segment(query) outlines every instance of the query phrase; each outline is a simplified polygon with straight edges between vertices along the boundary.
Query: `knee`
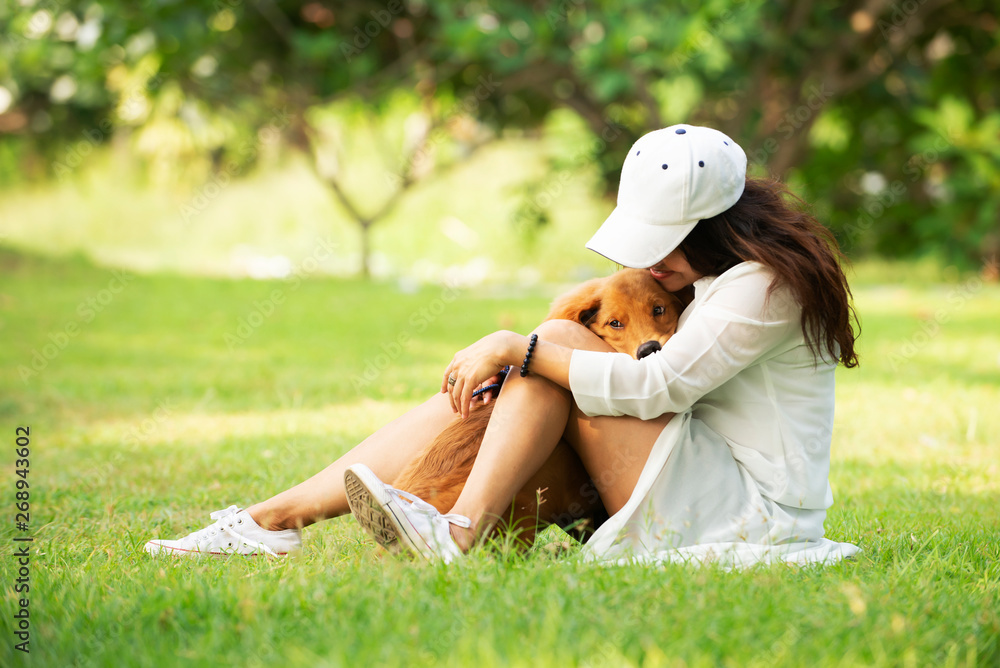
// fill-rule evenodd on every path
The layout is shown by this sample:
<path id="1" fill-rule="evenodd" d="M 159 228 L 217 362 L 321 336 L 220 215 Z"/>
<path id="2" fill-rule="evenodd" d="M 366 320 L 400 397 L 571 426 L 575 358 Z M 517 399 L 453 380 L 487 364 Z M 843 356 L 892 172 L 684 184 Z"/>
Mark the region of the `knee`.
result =
<path id="1" fill-rule="evenodd" d="M 534 333 L 538 334 L 539 338 L 557 343 L 561 343 L 573 340 L 581 336 L 587 335 L 594 336 L 593 333 L 581 324 L 571 320 L 561 319 L 554 319 L 545 321 L 535 328 Z"/>
<path id="2" fill-rule="evenodd" d="M 538 334 L 539 339 L 576 349 L 599 350 L 611 350 L 610 346 L 585 326 L 575 321 L 562 319 L 555 319 L 545 321 L 535 328 L 534 333 Z"/>

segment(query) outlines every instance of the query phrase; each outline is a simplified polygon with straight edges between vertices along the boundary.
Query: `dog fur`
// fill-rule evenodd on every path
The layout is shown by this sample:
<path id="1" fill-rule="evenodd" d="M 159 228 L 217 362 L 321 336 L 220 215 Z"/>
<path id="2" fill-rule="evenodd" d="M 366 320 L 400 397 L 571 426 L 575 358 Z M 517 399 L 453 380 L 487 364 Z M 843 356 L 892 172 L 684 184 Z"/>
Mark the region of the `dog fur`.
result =
<path id="1" fill-rule="evenodd" d="M 663 289 L 647 270 L 623 269 L 608 277 L 587 281 L 554 301 L 545 320 L 564 319 L 583 324 L 618 351 L 626 353 L 637 359 L 658 350 L 674 334 L 683 304 L 679 298 Z M 460 494 L 472 469 L 495 404 L 477 404 L 466 419 L 457 418 L 396 477 L 392 486 L 412 493 L 432 504 L 443 514 L 451 510 Z M 513 501 L 511 516 L 498 524 L 501 532 L 515 525 L 518 529 L 517 539 L 523 544 L 530 546 L 539 524 L 555 523 L 566 528 L 603 513 L 603 505 L 582 465 L 567 447 L 558 449 L 549 462 L 571 479 L 567 490 L 590 489 L 589 500 L 548 498 L 563 491 L 549 490 L 544 501 L 549 509 L 579 507 L 580 513 L 540 513 L 541 490 L 536 490 L 531 479 Z"/>

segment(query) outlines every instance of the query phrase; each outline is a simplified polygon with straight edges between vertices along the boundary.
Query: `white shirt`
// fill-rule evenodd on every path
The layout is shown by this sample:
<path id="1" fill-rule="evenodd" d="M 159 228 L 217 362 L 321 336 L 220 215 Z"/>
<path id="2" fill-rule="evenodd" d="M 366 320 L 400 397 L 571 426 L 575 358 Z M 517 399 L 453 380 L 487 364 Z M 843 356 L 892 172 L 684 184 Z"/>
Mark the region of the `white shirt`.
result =
<path id="1" fill-rule="evenodd" d="M 788 288 L 780 286 L 767 296 L 774 274 L 760 263 L 744 262 L 716 277 L 705 277 L 694 283 L 695 299 L 681 315 L 678 331 L 658 352 L 637 361 L 625 354 L 574 350 L 569 371 L 570 387 L 578 407 L 588 415 L 630 415 L 645 419 L 687 411 L 724 439 L 734 460 L 750 475 L 762 497 L 794 509 L 826 510 L 833 501 L 828 479 L 834 407 L 834 361 L 817 360 L 806 344 L 801 329 L 801 310 Z"/>

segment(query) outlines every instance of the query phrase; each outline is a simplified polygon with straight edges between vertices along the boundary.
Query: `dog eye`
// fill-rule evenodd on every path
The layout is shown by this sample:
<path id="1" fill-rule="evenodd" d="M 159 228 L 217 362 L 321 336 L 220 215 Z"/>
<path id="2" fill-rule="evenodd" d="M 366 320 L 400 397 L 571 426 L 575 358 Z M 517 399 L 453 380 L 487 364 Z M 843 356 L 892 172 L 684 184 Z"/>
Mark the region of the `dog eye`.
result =
<path id="1" fill-rule="evenodd" d="M 608 323 L 611 327 L 616 329 L 620 329 L 624 327 L 618 320 L 613 320 Z"/>
<path id="2" fill-rule="evenodd" d="M 664 314 L 665 310 L 666 309 L 662 306 L 655 306 L 653 310 L 653 314 L 654 316 L 658 316 Z"/>

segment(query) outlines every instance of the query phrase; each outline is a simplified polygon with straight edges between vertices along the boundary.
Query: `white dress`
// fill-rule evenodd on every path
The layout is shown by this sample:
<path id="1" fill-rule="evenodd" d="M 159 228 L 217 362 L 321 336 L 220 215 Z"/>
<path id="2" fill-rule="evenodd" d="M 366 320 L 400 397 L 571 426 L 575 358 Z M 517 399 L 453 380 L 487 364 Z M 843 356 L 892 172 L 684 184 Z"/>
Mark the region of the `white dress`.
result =
<path id="1" fill-rule="evenodd" d="M 816 359 L 802 338 L 799 307 L 786 287 L 766 296 L 773 274 L 765 266 L 747 261 L 715 277 L 704 277 L 695 283 L 695 299 L 681 315 L 678 331 L 659 352 L 637 361 L 623 354 L 573 351 L 569 379 L 576 404 L 588 415 L 631 415 L 646 419 L 676 413 L 658 437 L 629 501 L 594 533 L 584 549 L 589 559 L 614 562 L 712 561 L 731 568 L 763 562 L 830 563 L 858 553 L 858 546 L 824 539 L 824 518 L 834 499 L 828 480 L 834 407 L 834 361 Z"/>

